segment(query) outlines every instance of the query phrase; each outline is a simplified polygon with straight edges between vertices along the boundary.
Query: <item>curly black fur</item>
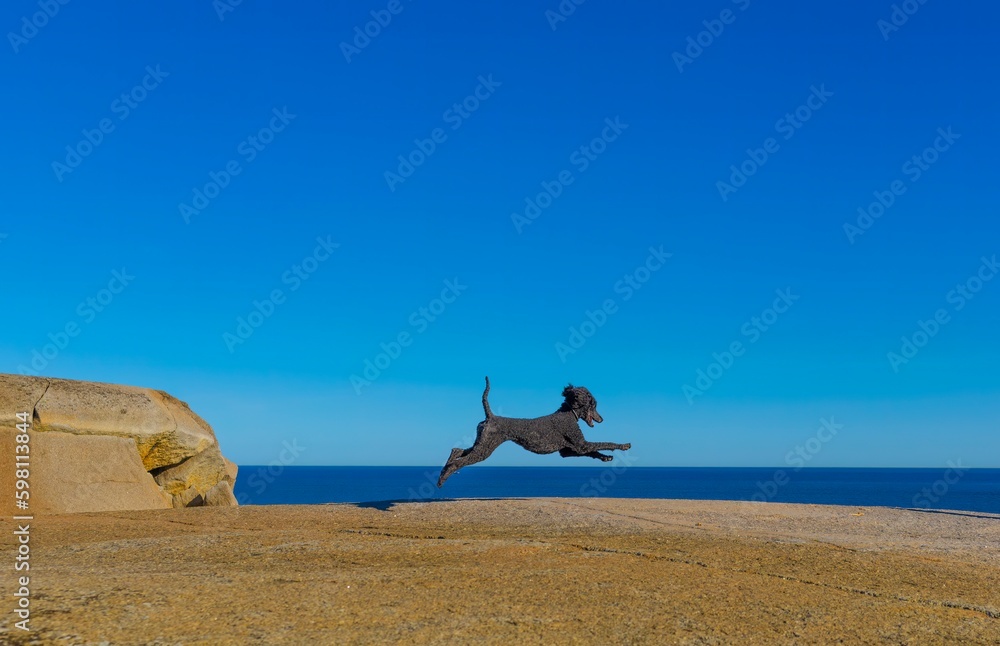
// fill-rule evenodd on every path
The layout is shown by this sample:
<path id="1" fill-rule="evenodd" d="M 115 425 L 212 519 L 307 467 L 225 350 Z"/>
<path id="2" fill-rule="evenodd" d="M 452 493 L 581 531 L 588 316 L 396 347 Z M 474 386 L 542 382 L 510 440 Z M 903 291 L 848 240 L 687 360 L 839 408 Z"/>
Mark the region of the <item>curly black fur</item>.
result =
<path id="1" fill-rule="evenodd" d="M 530 419 L 501 417 L 493 414 L 488 403 L 490 383 L 486 376 L 486 387 L 482 399 L 486 419 L 478 425 L 476 439 L 472 447 L 467 449 L 454 448 L 441 472 L 438 483 L 439 488 L 453 473 L 464 467 L 485 460 L 505 441 L 512 441 L 531 452 L 539 454 L 550 454 L 558 451 L 562 457 L 580 457 L 585 456 L 609 462 L 613 457 L 598 452 L 604 450 L 628 450 L 632 445 L 606 442 L 588 442 L 577 424 L 581 419 L 591 427 L 604 421 L 597 409 L 597 401 L 586 388 L 569 385 L 563 390 L 564 402 L 556 412 L 546 416 Z"/>

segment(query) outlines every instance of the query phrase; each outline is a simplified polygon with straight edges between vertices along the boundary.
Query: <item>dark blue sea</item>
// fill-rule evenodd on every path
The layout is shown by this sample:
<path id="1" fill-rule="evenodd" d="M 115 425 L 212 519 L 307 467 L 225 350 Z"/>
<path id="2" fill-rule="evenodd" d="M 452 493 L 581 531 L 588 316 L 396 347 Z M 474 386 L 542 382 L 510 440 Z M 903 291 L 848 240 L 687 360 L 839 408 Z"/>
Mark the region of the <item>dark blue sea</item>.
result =
<path id="1" fill-rule="evenodd" d="M 469 467 L 452 476 L 440 490 L 435 485 L 440 467 L 372 467 L 240 466 L 234 492 L 241 504 L 311 504 L 337 502 L 373 502 L 467 498 L 600 497 L 757 501 L 939 509 L 1000 513 L 1000 469 L 954 469 L 812 468 L 693 468 L 617 466 L 613 463 L 599 467 Z"/>

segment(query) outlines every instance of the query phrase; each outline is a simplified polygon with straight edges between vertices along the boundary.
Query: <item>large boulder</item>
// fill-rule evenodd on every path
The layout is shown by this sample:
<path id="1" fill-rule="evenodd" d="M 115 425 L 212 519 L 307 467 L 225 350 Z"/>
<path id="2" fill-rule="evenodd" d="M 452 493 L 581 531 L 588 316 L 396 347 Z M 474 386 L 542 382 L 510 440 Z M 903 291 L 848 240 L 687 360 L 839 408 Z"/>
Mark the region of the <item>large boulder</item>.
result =
<path id="1" fill-rule="evenodd" d="M 216 445 L 213 445 L 176 465 L 154 469 L 152 473 L 157 484 L 168 494 L 173 497 L 175 507 L 190 506 L 190 502 L 197 495 L 205 496 L 214 487 L 221 482 L 227 482 L 231 487 L 236 478 L 229 475 L 227 462 Z"/>
<path id="2" fill-rule="evenodd" d="M 6 475 L 14 463 L 14 437 L 20 411 L 31 417 L 30 463 L 31 511 L 65 512 L 179 507 L 204 504 L 209 497 L 216 504 L 237 504 L 232 494 L 237 467 L 223 457 L 212 428 L 183 402 L 162 391 L 109 384 L 0 374 L 0 464 L 4 465 L 0 479 L 0 507 L 7 513 L 13 505 L 14 480 Z"/>
<path id="3" fill-rule="evenodd" d="M 164 492 L 144 468 L 132 440 L 109 436 L 86 437 L 59 432 L 35 433 L 30 439 L 28 511 L 5 510 L 12 515 L 20 514 L 61 513 L 96 511 L 115 511 L 139 509 L 163 509 L 172 507 L 171 497 Z M 3 428 L 0 432 L 0 458 L 5 461 L 14 455 L 16 430 Z M 5 503 L 13 499 L 14 483 L 10 481 L 15 469 L 5 469 L 0 489 Z"/>

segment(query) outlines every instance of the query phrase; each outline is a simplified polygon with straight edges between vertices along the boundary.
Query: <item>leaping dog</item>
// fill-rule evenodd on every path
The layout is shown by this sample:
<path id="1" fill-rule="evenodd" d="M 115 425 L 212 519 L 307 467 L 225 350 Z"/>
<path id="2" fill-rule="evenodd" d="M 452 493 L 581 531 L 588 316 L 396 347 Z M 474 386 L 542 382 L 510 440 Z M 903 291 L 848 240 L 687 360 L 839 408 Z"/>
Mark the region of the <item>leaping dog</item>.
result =
<path id="1" fill-rule="evenodd" d="M 588 442 L 577 424 L 581 419 L 593 428 L 594 422 L 601 423 L 603 419 L 597 410 L 597 402 L 587 388 L 568 385 L 563 391 L 564 401 L 558 411 L 546 416 L 528 419 L 497 416 L 492 413 L 488 400 L 490 382 L 487 376 L 482 400 L 486 419 L 478 425 L 476 439 L 472 447 L 467 449 L 454 448 L 439 476 L 438 487 L 442 486 L 445 480 L 460 469 L 487 459 L 503 442 L 512 441 L 531 452 L 541 454 L 559 453 L 563 458 L 584 456 L 611 462 L 613 457 L 599 452 L 603 450 L 628 450 L 632 445 L 607 442 Z"/>

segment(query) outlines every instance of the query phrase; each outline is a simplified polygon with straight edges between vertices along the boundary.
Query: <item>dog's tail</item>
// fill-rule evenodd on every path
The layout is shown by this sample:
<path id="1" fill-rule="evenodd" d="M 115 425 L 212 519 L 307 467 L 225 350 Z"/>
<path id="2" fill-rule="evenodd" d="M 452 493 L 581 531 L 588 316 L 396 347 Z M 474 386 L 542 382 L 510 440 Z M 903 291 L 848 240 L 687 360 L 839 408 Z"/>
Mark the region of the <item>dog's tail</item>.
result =
<path id="1" fill-rule="evenodd" d="M 486 376 L 486 386 L 483 395 L 482 399 L 484 410 L 487 420 L 494 416 L 490 408 L 488 400 L 488 396 L 490 389 L 490 382 L 488 376 Z"/>

